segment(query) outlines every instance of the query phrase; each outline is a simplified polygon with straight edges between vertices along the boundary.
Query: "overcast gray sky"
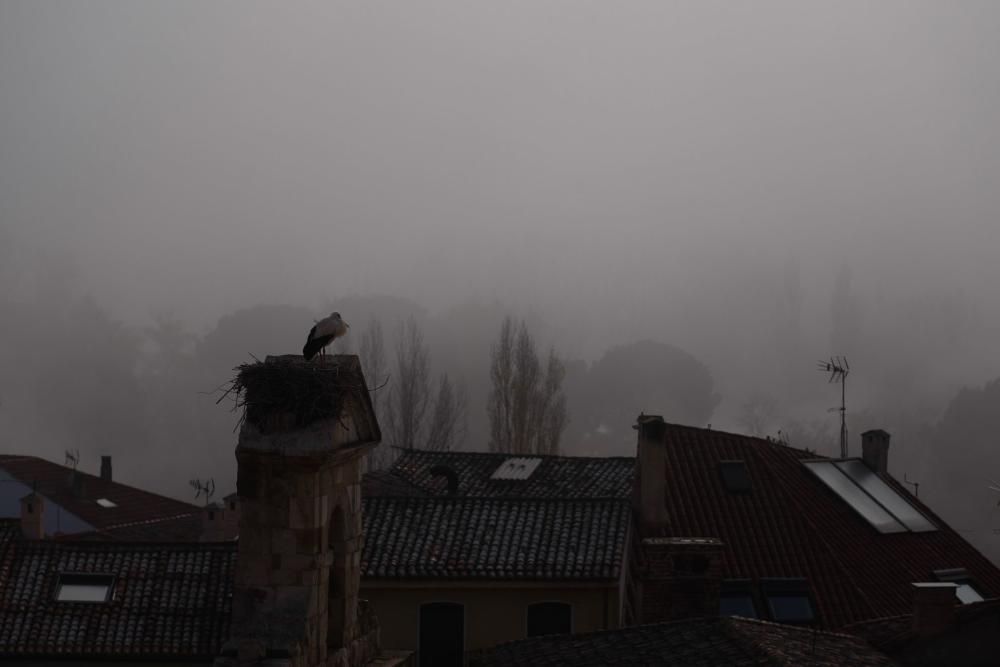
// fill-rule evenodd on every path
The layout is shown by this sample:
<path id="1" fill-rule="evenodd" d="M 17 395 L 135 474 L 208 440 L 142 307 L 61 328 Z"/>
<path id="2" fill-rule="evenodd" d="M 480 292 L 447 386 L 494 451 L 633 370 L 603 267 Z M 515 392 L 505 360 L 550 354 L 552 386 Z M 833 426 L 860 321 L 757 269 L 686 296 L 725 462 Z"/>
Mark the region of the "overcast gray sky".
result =
<path id="1" fill-rule="evenodd" d="M 502 300 L 542 309 L 578 330 L 577 352 L 591 356 L 619 334 L 639 335 L 655 324 L 689 346 L 717 333 L 717 310 L 751 298 L 740 285 L 797 257 L 805 283 L 829 293 L 838 267 L 849 262 L 859 287 L 887 298 L 943 289 L 960 291 L 978 303 L 986 324 L 1000 320 L 993 287 L 999 279 L 1000 43 L 996 38 L 1000 8 L 995 2 L 608 2 L 604 1 L 272 3 L 246 2 L 49 2 L 0 0 L 0 224 L 36 252 L 73 259 L 85 287 L 121 316 L 137 320 L 168 309 L 203 329 L 226 311 L 260 302 L 318 303 L 341 294 L 381 292 L 406 296 L 436 309 L 468 298 Z"/>

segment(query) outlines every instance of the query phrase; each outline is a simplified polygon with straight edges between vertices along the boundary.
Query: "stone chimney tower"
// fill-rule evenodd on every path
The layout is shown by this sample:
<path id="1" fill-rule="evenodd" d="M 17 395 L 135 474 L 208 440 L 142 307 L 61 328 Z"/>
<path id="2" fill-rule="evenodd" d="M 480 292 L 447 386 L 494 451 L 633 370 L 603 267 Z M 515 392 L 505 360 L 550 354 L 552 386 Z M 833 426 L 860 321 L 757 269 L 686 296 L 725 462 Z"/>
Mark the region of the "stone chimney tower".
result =
<path id="1" fill-rule="evenodd" d="M 20 499 L 21 511 L 21 527 L 23 536 L 27 539 L 35 540 L 44 539 L 45 535 L 44 525 L 44 501 L 43 497 L 33 492 Z"/>
<path id="2" fill-rule="evenodd" d="M 235 383 L 247 408 L 237 447 L 239 535 L 233 602 L 233 636 L 216 662 L 217 666 L 278 664 L 270 660 L 297 667 L 366 664 L 377 652 L 377 629 L 365 636 L 358 621 L 362 521 L 360 495 L 361 466 L 364 454 L 379 442 L 380 434 L 357 356 L 340 355 L 327 362 L 306 362 L 299 356 L 269 357 L 264 362 L 243 366 Z"/>

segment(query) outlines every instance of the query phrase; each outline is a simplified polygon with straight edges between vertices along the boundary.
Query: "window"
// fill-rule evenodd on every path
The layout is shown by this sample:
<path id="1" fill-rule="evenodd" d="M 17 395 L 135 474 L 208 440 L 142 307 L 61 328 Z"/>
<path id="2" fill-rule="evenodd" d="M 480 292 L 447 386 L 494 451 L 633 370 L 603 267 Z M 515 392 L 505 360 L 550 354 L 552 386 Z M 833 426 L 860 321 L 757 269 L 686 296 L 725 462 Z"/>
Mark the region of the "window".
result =
<path id="1" fill-rule="evenodd" d="M 498 480 L 525 480 L 529 478 L 541 462 L 541 458 L 517 457 L 513 457 L 505 460 L 491 475 L 491 479 Z"/>
<path id="2" fill-rule="evenodd" d="M 106 498 L 100 498 L 96 500 L 97 504 L 104 508 L 112 508 L 117 507 L 117 504 L 110 500 Z"/>
<path id="3" fill-rule="evenodd" d="M 420 605 L 419 649 L 419 667 L 461 667 L 464 663 L 464 606 L 457 603 L 437 602 Z"/>
<path id="4" fill-rule="evenodd" d="M 80 574 L 62 574 L 59 578 L 56 595 L 57 602 L 84 602 L 101 603 L 110 600 L 114 577 L 110 575 Z"/>
<path id="5" fill-rule="evenodd" d="M 719 461 L 719 471 L 724 485 L 729 492 L 734 493 L 749 493 L 752 488 L 751 480 L 744 460 Z"/>
<path id="6" fill-rule="evenodd" d="M 806 581 L 802 579 L 768 579 L 760 581 L 771 619 L 775 622 L 793 624 L 807 624 L 815 621 L 815 613 Z"/>
<path id="7" fill-rule="evenodd" d="M 984 597 L 976 587 L 972 578 L 968 571 L 963 568 L 947 569 L 934 571 L 934 576 L 938 581 L 954 583 L 957 585 L 956 596 L 962 604 L 969 604 L 983 601 Z"/>
<path id="8" fill-rule="evenodd" d="M 908 502 L 874 473 L 860 460 L 852 459 L 840 461 L 808 461 L 803 464 L 853 509 L 881 533 L 916 532 L 937 531 L 936 526 L 920 513 Z"/>
<path id="9" fill-rule="evenodd" d="M 719 612 L 720 616 L 740 616 L 750 618 L 758 618 L 750 580 L 727 580 L 722 582 L 720 592 L 720 601 Z"/>
<path id="10" fill-rule="evenodd" d="M 567 634 L 572 632 L 572 609 L 570 604 L 559 602 L 542 602 L 529 605 L 527 611 L 527 636 L 532 637 L 557 634 Z"/>

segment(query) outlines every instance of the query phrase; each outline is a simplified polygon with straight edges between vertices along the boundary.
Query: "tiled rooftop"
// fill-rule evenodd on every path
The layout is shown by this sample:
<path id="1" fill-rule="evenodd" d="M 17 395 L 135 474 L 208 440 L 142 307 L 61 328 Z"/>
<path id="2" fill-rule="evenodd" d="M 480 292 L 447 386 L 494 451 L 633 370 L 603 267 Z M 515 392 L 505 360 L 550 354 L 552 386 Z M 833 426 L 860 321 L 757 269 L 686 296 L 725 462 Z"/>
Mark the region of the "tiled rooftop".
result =
<path id="1" fill-rule="evenodd" d="M 375 498 L 363 500 L 365 538 L 362 559 L 362 576 L 374 578 L 452 578 L 609 580 L 619 577 L 630 518 L 630 505 L 623 500 L 570 500 L 494 498 Z"/>
<path id="2" fill-rule="evenodd" d="M 217 653 L 228 634 L 236 550 L 234 544 L 137 544 L 117 542 L 24 541 L 19 536 L 20 526 L 15 520 L 0 522 L 0 655 L 8 657 L 71 657 L 92 659 L 142 657 L 173 658 L 209 658 Z M 112 575 L 112 594 L 107 602 L 68 602 L 55 600 L 61 574 Z"/>
<path id="3" fill-rule="evenodd" d="M 573 635 L 555 635 L 528 639 L 501 645 L 486 654 L 479 664 L 483 667 L 511 667 L 517 665 L 532 665 L 540 667 L 595 667 L 609 665 L 654 665 L 684 667 L 747 667 L 769 665 L 832 667 L 889 667 L 895 663 L 859 637 L 740 618 L 687 620 L 671 623 L 635 626 L 614 630 Z"/>
<path id="4" fill-rule="evenodd" d="M 198 506 L 111 481 L 32 456 L 0 455 L 0 470 L 30 490 L 31 486 L 47 500 L 46 513 L 56 512 L 56 505 L 83 521 L 98 533 L 93 536 L 108 539 L 168 541 L 197 541 L 200 530 L 200 510 Z M 4 508 L 7 518 L 17 516 L 20 511 L 15 499 L 7 498 L 10 507 Z M 75 491 L 71 480 L 71 474 L 78 476 L 80 486 Z M 109 499 L 115 506 L 102 506 L 97 499 Z"/>
<path id="5" fill-rule="evenodd" d="M 364 576 L 382 578 L 468 578 L 610 580 L 620 575 L 631 518 L 630 503 L 635 463 L 633 458 L 535 457 L 513 457 L 503 454 L 463 452 L 437 452 L 414 450 L 403 452 L 391 470 L 366 475 L 363 485 L 365 538 L 362 567 Z M 458 481 L 455 494 L 449 493 L 447 478 L 438 473 L 445 467 Z"/>
<path id="6" fill-rule="evenodd" d="M 723 572 L 725 578 L 805 577 L 813 592 L 821 626 L 834 629 L 862 620 L 910 613 L 912 605 L 911 582 L 932 581 L 934 569 L 966 568 L 985 597 L 1000 597 L 1000 571 L 951 528 L 892 478 L 885 478 L 889 486 L 940 528 L 932 532 L 881 534 L 802 465 L 801 460 L 820 458 L 814 454 L 757 438 L 692 427 L 666 424 L 665 502 L 669 519 L 668 535 L 680 537 L 717 537 L 724 543 Z M 719 461 L 744 460 L 753 487 L 749 493 L 728 492 L 719 473 Z"/>
<path id="7" fill-rule="evenodd" d="M 603 458 L 546 456 L 536 457 L 516 457 L 506 454 L 475 452 L 442 452 L 411 450 L 402 453 L 390 471 L 366 478 L 366 495 L 447 495 L 447 488 L 442 477 L 432 474 L 431 469 L 437 466 L 445 466 L 454 472 L 458 479 L 458 495 L 467 497 L 571 498 L 631 498 L 636 459 L 629 457 Z M 498 479 L 493 476 L 510 459 L 528 459 L 538 464 L 524 467 L 525 478 L 512 478 L 509 473 Z M 394 485 L 394 491 L 387 490 L 390 484 Z"/>

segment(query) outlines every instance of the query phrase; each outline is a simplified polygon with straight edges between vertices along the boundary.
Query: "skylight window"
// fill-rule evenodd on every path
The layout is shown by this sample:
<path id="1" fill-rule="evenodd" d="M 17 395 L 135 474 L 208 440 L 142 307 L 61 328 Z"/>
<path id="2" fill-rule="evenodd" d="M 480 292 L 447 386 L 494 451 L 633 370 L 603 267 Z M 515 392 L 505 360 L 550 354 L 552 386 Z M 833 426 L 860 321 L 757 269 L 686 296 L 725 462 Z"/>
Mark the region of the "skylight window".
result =
<path id="1" fill-rule="evenodd" d="M 761 582 L 771 620 L 781 623 L 796 624 L 805 624 L 813 622 L 816 617 L 815 612 L 805 579 L 768 579 Z"/>
<path id="2" fill-rule="evenodd" d="M 881 533 L 936 531 L 937 527 L 904 498 L 881 479 L 862 461 L 855 459 L 837 461 L 808 461 L 803 464 Z"/>
<path id="3" fill-rule="evenodd" d="M 954 569 L 938 570 L 933 573 L 938 581 L 954 583 L 957 585 L 956 596 L 962 604 L 970 604 L 983 601 L 984 597 L 977 589 L 974 584 L 971 575 L 963 568 L 956 568 Z"/>
<path id="4" fill-rule="evenodd" d="M 723 483 L 728 491 L 732 493 L 749 493 L 752 488 L 751 479 L 744 460 L 719 461 L 719 470 Z"/>
<path id="5" fill-rule="evenodd" d="M 110 500 L 106 498 L 100 498 L 95 501 L 102 507 L 107 508 L 112 508 L 117 507 L 117 504 Z"/>
<path id="6" fill-rule="evenodd" d="M 722 582 L 720 592 L 720 605 L 719 612 L 720 616 L 739 616 L 749 618 L 759 618 L 753 596 L 750 580 L 728 580 Z"/>
<path id="7" fill-rule="evenodd" d="M 491 475 L 491 479 L 498 480 L 525 480 L 529 478 L 541 462 L 541 458 L 518 457 L 506 459 Z"/>
<path id="8" fill-rule="evenodd" d="M 101 603 L 109 600 L 114 577 L 110 575 L 76 574 L 62 574 L 59 579 L 56 595 L 57 602 L 78 602 Z"/>

